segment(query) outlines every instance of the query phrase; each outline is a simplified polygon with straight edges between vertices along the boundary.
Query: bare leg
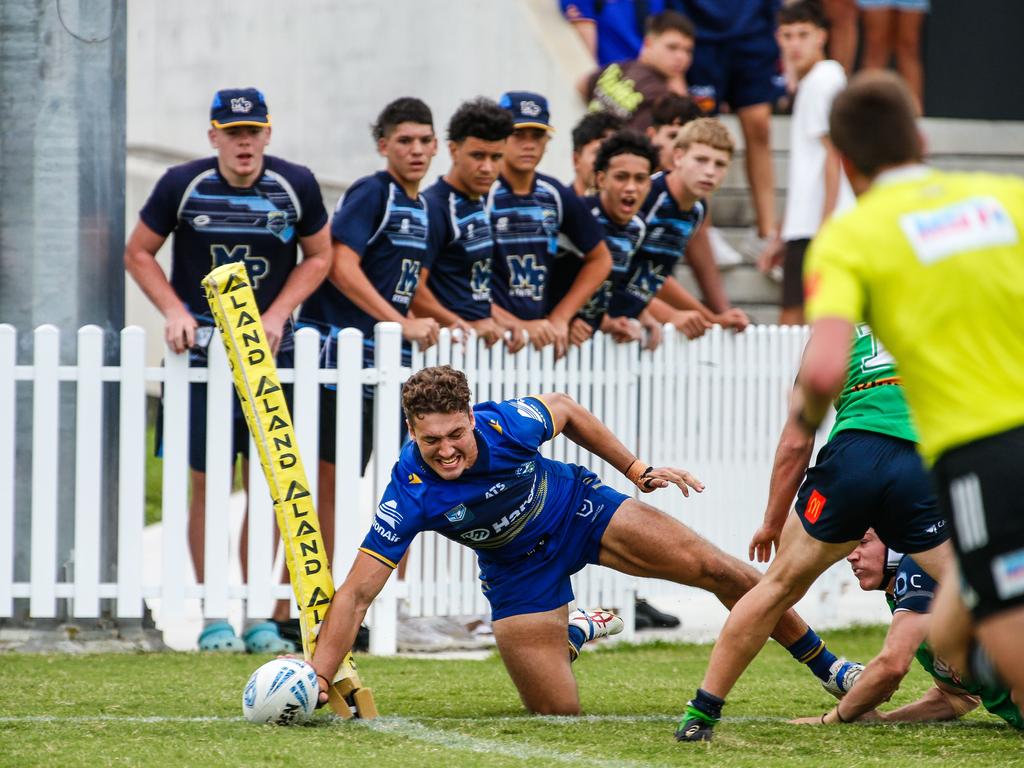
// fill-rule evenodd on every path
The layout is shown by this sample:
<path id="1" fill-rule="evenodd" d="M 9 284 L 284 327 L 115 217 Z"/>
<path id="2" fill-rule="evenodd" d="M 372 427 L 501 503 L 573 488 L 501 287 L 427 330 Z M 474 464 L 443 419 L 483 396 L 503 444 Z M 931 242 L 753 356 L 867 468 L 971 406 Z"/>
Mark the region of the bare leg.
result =
<path id="1" fill-rule="evenodd" d="M 1024 637 L 1024 607 L 1018 606 L 982 620 L 977 626 L 977 635 L 982 645 L 989 655 L 999 674 L 1011 689 L 1013 699 L 1019 706 L 1024 700 L 1024 659 L 1020 656 L 1021 637 Z"/>
<path id="2" fill-rule="evenodd" d="M 205 473 L 190 469 L 191 485 L 191 498 L 189 504 L 188 535 L 188 542 L 197 583 L 203 583 L 205 575 L 204 565 L 205 561 Z"/>
<path id="3" fill-rule="evenodd" d="M 732 610 L 714 647 L 701 689 L 724 699 L 746 668 L 763 647 L 780 616 L 803 596 L 809 587 L 825 569 L 851 552 L 858 545 L 857 540 L 833 545 L 817 541 L 806 533 L 796 515 L 791 513 L 786 523 L 777 555 L 762 580 L 740 600 Z"/>
<path id="4" fill-rule="evenodd" d="M 864 10 L 862 17 L 864 25 L 864 46 L 862 64 L 865 69 L 873 68 L 880 69 L 888 67 L 893 51 L 893 30 L 895 13 L 893 9 Z"/>
<path id="5" fill-rule="evenodd" d="M 858 19 L 858 12 L 855 0 L 825 0 L 824 7 L 831 24 L 829 35 L 829 56 L 840 63 L 848 75 L 852 73 L 856 55 L 858 31 L 857 25 Z"/>
<path id="6" fill-rule="evenodd" d="M 952 542 L 948 540 L 937 546 L 923 552 L 913 553 L 912 557 L 933 579 L 942 584 L 947 576 L 950 568 L 955 565 L 955 555 Z M 958 583 L 957 580 L 951 583 Z"/>
<path id="7" fill-rule="evenodd" d="M 551 611 L 507 617 L 493 622 L 495 640 L 505 666 L 527 709 L 535 714 L 554 715 L 578 715 L 580 711 L 577 684 L 571 670 L 568 652 L 567 629 L 568 614 L 566 606 Z"/>
<path id="8" fill-rule="evenodd" d="M 761 578 L 756 569 L 725 553 L 672 517 L 650 506 L 634 500 L 628 500 L 616 511 L 602 539 L 600 564 L 631 575 L 660 578 L 703 589 L 715 595 L 730 610 Z M 794 611 L 779 610 L 768 630 L 777 641 L 789 647 L 807 632 L 808 626 Z"/>
<path id="9" fill-rule="evenodd" d="M 897 24 L 896 43 L 895 48 L 897 69 L 907 83 L 916 100 L 918 115 L 923 113 L 923 68 L 921 60 L 920 37 L 924 14 L 920 12 L 901 12 L 896 14 Z"/>
<path id="10" fill-rule="evenodd" d="M 960 595 L 960 577 L 958 565 L 952 560 L 939 580 L 939 587 L 931 606 L 932 619 L 929 630 L 928 642 L 935 655 L 941 658 L 960 674 L 965 674 L 968 668 L 968 651 L 974 632 L 973 620 Z"/>
<path id="11" fill-rule="evenodd" d="M 771 104 L 756 104 L 736 110 L 743 131 L 746 150 L 746 173 L 756 213 L 758 236 L 769 237 L 774 235 L 776 231 L 774 192 L 774 179 L 770 141 Z"/>

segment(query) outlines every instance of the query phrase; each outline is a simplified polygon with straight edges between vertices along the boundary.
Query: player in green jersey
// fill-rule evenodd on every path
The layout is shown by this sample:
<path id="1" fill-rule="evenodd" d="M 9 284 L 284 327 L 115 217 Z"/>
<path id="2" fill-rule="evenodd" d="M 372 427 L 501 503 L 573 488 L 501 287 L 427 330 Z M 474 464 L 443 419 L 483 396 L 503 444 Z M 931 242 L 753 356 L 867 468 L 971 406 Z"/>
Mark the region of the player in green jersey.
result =
<path id="1" fill-rule="evenodd" d="M 854 330 L 845 386 L 836 401 L 836 421 L 827 444 L 820 450 L 815 466 L 808 469 L 815 438 L 792 415 L 784 428 L 776 453 L 764 523 L 751 540 L 749 557 L 767 563 L 774 545 L 777 555 L 762 581 L 734 606 L 715 646 L 701 687 L 690 703 L 675 735 L 679 741 L 709 740 L 729 690 L 769 638 L 769 633 L 780 615 L 799 600 L 819 575 L 854 549 L 867 529 L 873 526 L 890 548 L 913 554 L 926 569 L 937 576 L 952 557 L 948 528 L 940 515 L 926 473 L 916 449 L 916 437 L 893 360 L 864 324 Z M 851 688 L 862 667 L 837 660 L 834 685 L 827 687 L 839 697 Z M 795 495 L 795 514 L 788 514 Z"/>
<path id="2" fill-rule="evenodd" d="M 856 207 L 826 223 L 810 248 L 805 269 L 807 316 L 815 328 L 800 375 L 802 420 L 812 429 L 823 417 L 833 394 L 842 386 L 844 362 L 840 348 L 854 323 L 867 321 L 897 359 L 925 459 L 930 466 L 943 513 L 953 530 L 960 575 L 949 574 L 935 601 L 932 642 L 943 657 L 954 659 L 972 625 L 999 675 L 1008 682 L 1019 700 L 1024 701 L 1024 654 L 1019 653 L 1024 627 L 1024 400 L 1024 181 L 1019 176 L 948 172 L 927 167 L 910 92 L 897 77 L 876 71 L 859 73 L 833 102 L 829 132 L 858 200 Z M 983 667 L 970 669 L 972 677 L 984 677 Z"/>
<path id="3" fill-rule="evenodd" d="M 953 720 L 982 705 L 985 709 L 1019 729 L 1024 729 L 1024 718 L 1005 685 L 980 685 L 967 681 L 943 659 L 936 656 L 926 641 L 932 618 L 930 611 L 938 584 L 912 558 L 888 549 L 872 530 L 868 532 L 847 559 L 863 591 L 883 590 L 893 616 L 882 651 L 865 667 L 854 689 L 828 714 L 792 721 L 798 724 L 846 723 L 853 721 L 919 722 Z M 915 659 L 933 679 L 934 685 L 918 700 L 887 712 L 876 711 L 876 707 L 889 699 L 899 687 Z"/>

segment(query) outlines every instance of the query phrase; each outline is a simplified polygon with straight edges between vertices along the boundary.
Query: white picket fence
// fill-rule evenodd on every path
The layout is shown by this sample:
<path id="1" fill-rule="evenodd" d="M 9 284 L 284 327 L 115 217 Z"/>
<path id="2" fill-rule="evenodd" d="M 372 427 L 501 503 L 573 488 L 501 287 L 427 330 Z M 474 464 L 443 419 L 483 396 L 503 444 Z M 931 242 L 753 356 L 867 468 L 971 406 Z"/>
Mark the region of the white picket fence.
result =
<path id="1" fill-rule="evenodd" d="M 202 597 L 206 616 L 224 616 L 243 599 L 250 617 L 269 616 L 275 599 L 290 597 L 290 587 L 277 583 L 272 537 L 273 511 L 258 461 L 250 462 L 248 584 L 240 582 L 228 511 L 231 493 L 230 416 L 233 384 L 221 344 L 212 343 L 209 368 L 189 368 L 187 356 L 168 354 L 163 367 L 146 367 L 144 331 L 134 326 L 121 331 L 119 366 L 103 365 L 103 330 L 93 325 L 79 329 L 77 365 L 59 364 L 60 332 L 50 325 L 34 331 L 32 365 L 15 365 L 16 335 L 12 326 L 0 326 L 0 618 L 12 615 L 14 598 L 28 598 L 31 617 L 55 617 L 58 599 L 68 599 L 71 617 L 99 617 L 101 599 L 113 599 L 116 617 L 141 618 L 145 601 L 158 606 L 160 623 L 183 617 L 186 603 Z M 684 466 L 708 484 L 705 494 L 687 499 L 668 489 L 646 498 L 743 560 L 751 533 L 761 522 L 774 450 L 806 332 L 804 328 L 756 326 L 739 335 L 717 329 L 692 343 L 667 328 L 665 342 L 652 354 L 599 336 L 555 362 L 551 348 L 509 355 L 501 346 L 488 349 L 480 343 L 459 344 L 445 330 L 437 347 L 413 354 L 412 369 L 447 362 L 466 371 L 477 402 L 551 391 L 566 391 L 605 422 L 629 446 L 651 464 Z M 412 370 L 402 367 L 400 326 L 382 323 L 376 330 L 377 367 L 362 369 L 362 336 L 353 329 L 340 333 L 337 369 L 320 369 L 318 334 L 306 328 L 295 335 L 295 369 L 281 369 L 281 380 L 294 383 L 294 425 L 311 488 L 317 489 L 319 385 L 332 382 L 338 388 L 334 573 L 338 583 L 348 570 L 399 451 L 400 387 Z M 430 532 L 413 543 L 405 580 L 391 579 L 369 615 L 372 653 L 395 653 L 398 600 L 411 616 L 486 614 L 473 552 Z M 187 542 L 189 384 L 204 381 L 208 388 L 205 583 L 193 584 Z M 588 567 L 573 579 L 580 604 L 620 607 L 630 628 L 634 593 L 679 600 L 720 623 L 711 599 L 694 589 L 623 576 L 602 567 Z M 158 569 L 143 561 L 145 459 L 146 385 L 160 381 L 164 392 L 162 531 Z M 58 442 L 72 431 L 58 422 L 60 383 L 75 383 L 75 497 L 72 576 L 57 563 Z M 31 542 L 14 539 L 15 476 L 28 470 L 15 463 L 16 388 L 32 388 Z M 839 601 L 855 593 L 846 566 L 840 563 L 822 579 L 801 606 L 820 622 L 833 625 L 878 616 L 856 600 Z M 103 433 L 119 429 L 116 579 L 101 580 L 102 490 Z M 369 492 L 359 504 L 362 386 L 376 388 L 374 458 Z M 610 485 L 629 493 L 628 481 L 562 436 L 542 449 L 550 458 L 589 465 Z M 119 419 L 104 415 L 102 389 L 107 381 L 119 385 Z M 30 551 L 29 581 L 14 580 L 14 550 Z"/>

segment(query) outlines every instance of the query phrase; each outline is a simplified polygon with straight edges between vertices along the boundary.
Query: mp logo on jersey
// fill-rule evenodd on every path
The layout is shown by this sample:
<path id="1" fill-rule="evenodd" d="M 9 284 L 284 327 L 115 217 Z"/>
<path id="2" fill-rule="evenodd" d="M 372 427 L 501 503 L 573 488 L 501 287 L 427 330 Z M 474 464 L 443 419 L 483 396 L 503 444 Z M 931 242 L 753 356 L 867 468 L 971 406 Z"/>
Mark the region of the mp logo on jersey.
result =
<path id="1" fill-rule="evenodd" d="M 533 254 L 506 256 L 510 276 L 509 283 L 509 291 L 512 296 L 531 299 L 539 301 L 543 299 L 547 276 L 547 267 L 538 263 L 537 257 Z"/>
<path id="2" fill-rule="evenodd" d="M 241 245 L 211 244 L 210 249 L 212 267 L 217 267 L 227 264 L 238 262 L 244 262 L 254 290 L 258 289 L 261 282 L 269 273 L 270 269 L 269 262 L 266 258 L 251 256 L 251 245 Z"/>
<path id="3" fill-rule="evenodd" d="M 472 297 L 474 301 L 488 301 L 491 299 L 490 284 L 492 269 L 490 259 L 481 259 L 473 263 L 471 268 L 470 285 L 472 293 Z"/>
<path id="4" fill-rule="evenodd" d="M 417 260 L 405 258 L 402 261 L 400 277 L 396 285 L 392 301 L 396 303 L 408 304 L 416 290 L 420 276 L 421 262 Z"/>

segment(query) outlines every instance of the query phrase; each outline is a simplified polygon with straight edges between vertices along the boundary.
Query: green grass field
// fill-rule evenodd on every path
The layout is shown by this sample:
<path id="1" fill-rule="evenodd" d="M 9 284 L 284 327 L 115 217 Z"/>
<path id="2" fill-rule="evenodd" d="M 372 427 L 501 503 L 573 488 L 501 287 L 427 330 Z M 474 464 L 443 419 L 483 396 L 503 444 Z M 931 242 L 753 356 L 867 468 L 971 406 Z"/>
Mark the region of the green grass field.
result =
<path id="1" fill-rule="evenodd" d="M 702 675 L 710 646 L 656 644 L 602 649 L 586 654 L 576 666 L 586 716 L 576 719 L 526 716 L 497 656 L 478 661 L 362 657 L 360 669 L 365 684 L 372 686 L 383 717 L 373 722 L 342 722 L 321 711 L 312 724 L 286 728 L 250 725 L 241 718 L 241 692 L 248 675 L 265 658 L 184 654 L 46 656 L 6 654 L 0 664 L 0 765 L 95 765 L 226 766 L 337 765 L 353 759 L 376 768 L 423 766 L 468 766 L 574 765 L 580 768 L 622 766 L 893 766 L 1004 766 L 1022 762 L 1022 736 L 986 713 L 972 713 L 956 724 L 801 727 L 786 724 L 785 718 L 821 713 L 833 702 L 812 677 L 777 646 L 769 646 L 734 691 L 713 744 L 679 745 L 672 738 L 676 719 Z M 830 646 L 849 656 L 867 659 L 880 648 L 884 630 L 873 628 L 827 633 Z M 916 668 L 891 703 L 902 704 L 924 691 L 930 681 Z"/>

